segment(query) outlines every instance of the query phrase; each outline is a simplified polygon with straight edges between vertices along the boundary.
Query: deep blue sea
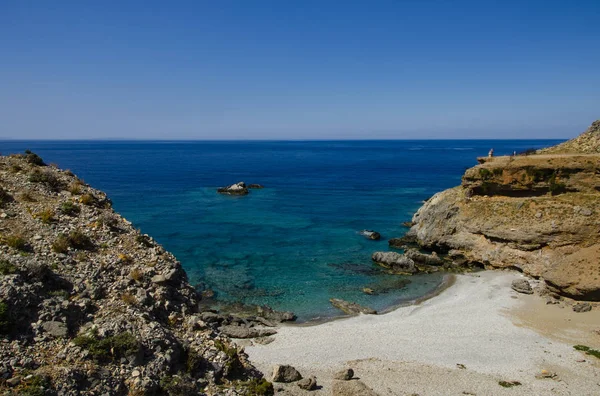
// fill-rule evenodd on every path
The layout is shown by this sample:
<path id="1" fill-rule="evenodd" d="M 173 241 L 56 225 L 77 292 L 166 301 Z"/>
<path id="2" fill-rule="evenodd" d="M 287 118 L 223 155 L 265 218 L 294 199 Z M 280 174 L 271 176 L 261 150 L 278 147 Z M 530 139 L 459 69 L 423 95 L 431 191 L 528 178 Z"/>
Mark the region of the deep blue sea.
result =
<path id="1" fill-rule="evenodd" d="M 376 250 L 388 250 L 387 239 L 402 236 L 407 230 L 400 224 L 409 220 L 424 200 L 439 191 L 459 184 L 464 170 L 476 164 L 476 157 L 486 155 L 491 147 L 499 155 L 557 144 L 555 140 L 480 141 L 466 140 L 429 141 L 212 142 L 200 141 L 175 142 L 83 141 L 0 141 L 0 153 L 5 154 L 31 149 L 49 162 L 71 170 L 91 185 L 106 192 L 113 201 L 116 210 L 175 254 L 187 271 L 192 283 L 215 291 L 219 300 L 269 305 L 274 308 L 293 311 L 303 320 L 334 317 L 341 314 L 328 303 L 331 297 L 354 301 L 381 310 L 416 299 L 436 289 L 443 277 L 439 274 L 411 276 L 409 285 L 378 295 L 366 295 L 361 290 L 365 286 L 394 284 L 400 277 L 376 273 L 369 257 Z M 242 198 L 216 194 L 216 188 L 240 181 L 265 185 Z M 369 241 L 357 233 L 363 229 L 374 229 L 382 234 L 382 241 Z"/>

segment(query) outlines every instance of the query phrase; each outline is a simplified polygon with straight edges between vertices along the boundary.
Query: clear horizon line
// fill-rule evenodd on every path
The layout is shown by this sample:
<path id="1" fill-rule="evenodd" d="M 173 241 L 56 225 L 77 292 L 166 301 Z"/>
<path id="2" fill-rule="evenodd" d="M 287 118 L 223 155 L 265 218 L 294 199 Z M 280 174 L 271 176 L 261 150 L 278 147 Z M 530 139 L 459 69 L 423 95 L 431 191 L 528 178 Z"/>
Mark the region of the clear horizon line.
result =
<path id="1" fill-rule="evenodd" d="M 12 138 L 0 137 L 0 141 L 23 142 L 37 141 L 52 142 L 148 142 L 334 142 L 347 141 L 345 142 L 374 141 L 479 141 L 545 141 L 552 140 L 557 141 L 571 139 L 569 138 L 475 138 L 399 138 L 395 139 L 383 138 L 376 138 L 364 139 L 360 138 L 354 139 L 146 139 L 142 138 L 138 139 L 134 138 L 80 138 L 76 139 L 68 138 L 49 139 L 45 138 Z"/>

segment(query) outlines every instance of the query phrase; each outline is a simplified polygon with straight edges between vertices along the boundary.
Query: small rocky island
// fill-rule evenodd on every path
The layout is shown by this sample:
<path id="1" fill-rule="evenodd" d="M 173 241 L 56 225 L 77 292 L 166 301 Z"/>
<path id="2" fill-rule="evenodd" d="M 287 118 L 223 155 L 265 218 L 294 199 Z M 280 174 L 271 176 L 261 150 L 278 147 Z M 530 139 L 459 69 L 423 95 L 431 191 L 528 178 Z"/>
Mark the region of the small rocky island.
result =
<path id="1" fill-rule="evenodd" d="M 255 333 L 253 321 L 199 310 L 200 295 L 189 283 L 180 263 L 150 237 L 141 233 L 111 208 L 111 202 L 104 193 L 91 187 L 69 171 L 45 164 L 42 159 L 31 151 L 21 155 L 0 156 L 0 338 L 0 389 L 4 394 L 33 395 L 269 395 L 274 389 L 249 362 L 245 353 L 236 347 L 224 333 L 239 334 L 242 328 Z M 261 316 L 256 323 L 271 323 Z"/>
<path id="2" fill-rule="evenodd" d="M 240 182 L 224 187 L 217 188 L 217 192 L 221 194 L 239 196 L 248 195 L 250 189 L 260 189 L 265 188 L 259 184 L 251 184 L 247 185 L 243 182 Z"/>

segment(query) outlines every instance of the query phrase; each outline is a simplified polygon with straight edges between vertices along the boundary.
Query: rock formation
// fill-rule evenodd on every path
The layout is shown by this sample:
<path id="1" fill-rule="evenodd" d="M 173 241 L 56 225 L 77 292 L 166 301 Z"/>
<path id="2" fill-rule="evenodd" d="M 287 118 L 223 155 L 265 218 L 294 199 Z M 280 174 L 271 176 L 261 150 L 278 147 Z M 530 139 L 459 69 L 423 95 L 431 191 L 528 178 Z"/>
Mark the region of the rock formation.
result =
<path id="1" fill-rule="evenodd" d="M 249 194 L 249 192 L 248 188 L 244 182 L 239 182 L 225 187 L 221 187 L 217 189 L 217 192 L 222 194 L 231 195 L 245 195 Z"/>
<path id="2" fill-rule="evenodd" d="M 428 200 L 413 217 L 414 226 L 409 230 L 409 239 L 414 238 L 421 247 L 442 253 L 459 262 L 476 264 L 489 268 L 516 268 L 531 276 L 543 279 L 552 290 L 571 298 L 600 301 L 600 167 L 600 153 L 600 145 L 597 140 L 600 121 L 596 121 L 581 137 L 541 152 L 562 154 L 480 158 L 480 164 L 466 171 L 460 186 L 438 193 Z"/>
<path id="3" fill-rule="evenodd" d="M 163 394 L 257 394 L 255 389 L 269 389 L 269 385 L 248 362 L 245 355 L 217 330 L 218 323 L 205 323 L 199 310 L 200 295 L 188 282 L 180 263 L 150 237 L 135 230 L 129 222 L 114 212 L 105 194 L 90 187 L 71 173 L 47 165 L 34 153 L 0 157 L 0 335 L 4 340 L 0 345 L 0 388 L 17 394 L 74 395 L 79 394 L 144 395 Z"/>
<path id="4" fill-rule="evenodd" d="M 538 153 L 543 154 L 558 154 L 581 153 L 590 153 L 588 154 L 600 153 L 600 120 L 595 120 L 586 131 L 577 137 L 568 141 L 552 147 L 538 150 Z"/>

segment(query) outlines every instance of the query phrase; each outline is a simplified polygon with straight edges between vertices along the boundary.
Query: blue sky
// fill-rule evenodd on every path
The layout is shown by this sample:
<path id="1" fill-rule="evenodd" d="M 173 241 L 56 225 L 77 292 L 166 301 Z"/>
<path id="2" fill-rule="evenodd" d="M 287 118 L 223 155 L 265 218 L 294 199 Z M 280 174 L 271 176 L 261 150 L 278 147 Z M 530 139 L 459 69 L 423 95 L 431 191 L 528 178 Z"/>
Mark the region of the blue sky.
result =
<path id="1" fill-rule="evenodd" d="M 394 139 L 435 138 L 567 138 L 582 132 L 600 113 L 600 1 L 418 1 L 258 1 L 104 1 L 0 1 L 0 138 L 88 139 L 103 138 L 168 139 Z"/>

